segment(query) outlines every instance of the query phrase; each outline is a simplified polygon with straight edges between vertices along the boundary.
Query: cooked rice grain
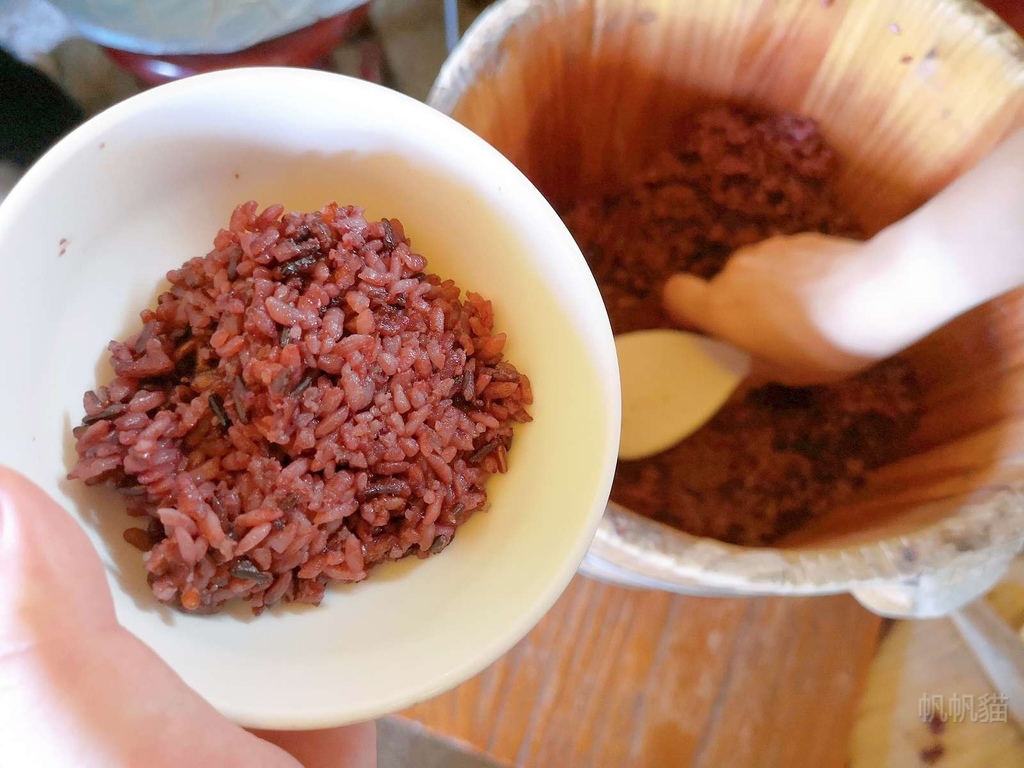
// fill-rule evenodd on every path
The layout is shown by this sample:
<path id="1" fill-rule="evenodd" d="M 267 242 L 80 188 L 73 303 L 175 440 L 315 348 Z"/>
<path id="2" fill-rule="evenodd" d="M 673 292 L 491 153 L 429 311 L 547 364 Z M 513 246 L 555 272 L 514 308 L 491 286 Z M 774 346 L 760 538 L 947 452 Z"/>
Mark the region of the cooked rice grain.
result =
<path id="1" fill-rule="evenodd" d="M 126 531 L 125 539 L 141 550 L 155 597 L 190 612 L 213 612 L 233 597 L 250 601 L 255 614 L 280 600 L 319 604 L 329 582 L 360 582 L 380 562 L 441 552 L 473 513 L 487 508 L 486 480 L 505 469 L 515 423 L 527 422 L 532 396 L 528 378 L 503 358 L 505 335 L 494 332 L 491 302 L 426 271 L 426 259 L 413 252 L 399 220 L 366 221 L 360 208 L 330 204 L 317 213 L 286 213 L 279 204 L 258 212 L 256 201 L 235 208 L 228 228 L 218 231 L 211 253 L 167 274 L 172 287 L 158 298 L 157 308 L 141 312 L 142 328 L 126 340 L 109 344 L 114 381 L 84 395 L 86 416 L 74 432 L 79 460 L 69 477 L 119 489 L 140 526 Z"/>
<path id="2" fill-rule="evenodd" d="M 595 274 L 616 333 L 671 326 L 661 304 L 661 286 L 675 271 L 710 278 L 722 270 L 735 250 L 775 235 L 812 231 L 855 238 L 862 234 L 854 219 L 842 208 L 832 186 L 838 162 L 812 118 L 786 113 L 765 116 L 724 104 L 692 113 L 671 149 L 620 189 L 596 199 L 580 201 L 564 216 Z M 890 360 L 859 376 L 833 386 L 804 389 L 765 387 L 734 397 L 708 424 L 679 444 L 652 458 L 618 464 L 611 498 L 624 506 L 692 533 L 750 546 L 769 544 L 849 499 L 865 481 L 868 471 L 902 456 L 921 413 L 920 388 L 913 370 L 902 360 Z"/>

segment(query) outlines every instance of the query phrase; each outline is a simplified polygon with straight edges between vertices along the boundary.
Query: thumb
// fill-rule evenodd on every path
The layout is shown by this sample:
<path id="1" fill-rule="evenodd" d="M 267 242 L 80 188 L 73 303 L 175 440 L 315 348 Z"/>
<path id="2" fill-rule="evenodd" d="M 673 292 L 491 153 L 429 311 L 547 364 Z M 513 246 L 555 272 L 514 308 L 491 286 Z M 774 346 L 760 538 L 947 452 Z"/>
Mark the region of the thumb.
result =
<path id="1" fill-rule="evenodd" d="M 672 322 L 686 329 L 711 332 L 714 320 L 710 306 L 710 283 L 700 278 L 686 274 L 675 274 L 668 279 L 663 289 L 663 306 Z"/>
<path id="2" fill-rule="evenodd" d="M 0 711 L 5 728 L 0 744 L 0 765 L 153 765 L 213 765 L 297 766 L 284 752 L 257 739 L 228 722 L 197 695 L 147 647 L 118 626 L 101 562 L 84 532 L 68 514 L 28 478 L 0 466 Z M 61 738 L 46 738 L 57 732 Z"/>
<path id="3" fill-rule="evenodd" d="M 117 625 L 112 601 L 101 563 L 84 532 L 71 517 L 36 485 L 22 475 L 8 468 L 0 467 L 0 653 L 25 647 L 51 637 L 74 637 L 85 631 L 106 629 Z"/>

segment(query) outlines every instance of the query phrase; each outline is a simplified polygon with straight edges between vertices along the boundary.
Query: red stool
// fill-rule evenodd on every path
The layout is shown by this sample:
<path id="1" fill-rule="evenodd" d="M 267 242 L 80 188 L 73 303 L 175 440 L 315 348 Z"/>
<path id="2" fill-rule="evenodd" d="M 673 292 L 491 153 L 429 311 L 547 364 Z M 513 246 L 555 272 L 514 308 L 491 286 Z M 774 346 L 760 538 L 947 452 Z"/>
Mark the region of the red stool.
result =
<path id="1" fill-rule="evenodd" d="M 344 40 L 361 31 L 367 21 L 368 3 L 348 12 L 322 20 L 310 26 L 237 52 L 227 54 L 154 56 L 115 49 L 105 48 L 106 53 L 122 68 L 134 75 L 147 85 L 156 85 L 200 73 L 247 66 L 282 66 L 312 68 L 320 68 L 326 65 L 334 48 Z M 372 63 L 360 74 L 366 79 L 375 80 Z"/>

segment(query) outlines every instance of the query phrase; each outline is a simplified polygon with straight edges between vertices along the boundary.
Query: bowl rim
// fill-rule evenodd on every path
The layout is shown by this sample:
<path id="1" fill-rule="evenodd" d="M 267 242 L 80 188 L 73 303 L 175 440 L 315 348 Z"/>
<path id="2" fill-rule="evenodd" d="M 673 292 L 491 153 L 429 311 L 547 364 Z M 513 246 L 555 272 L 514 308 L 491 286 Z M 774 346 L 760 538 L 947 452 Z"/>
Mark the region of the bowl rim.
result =
<path id="1" fill-rule="evenodd" d="M 398 711 L 439 694 L 473 677 L 506 653 L 540 622 L 570 583 L 584 557 L 600 523 L 610 491 L 616 463 L 621 408 L 617 362 L 610 325 L 598 288 L 578 247 L 552 207 L 527 177 L 487 142 L 445 114 L 416 99 L 380 85 L 335 73 L 287 67 L 247 67 L 197 75 L 156 87 L 133 96 L 88 119 L 53 146 L 30 167 L 0 205 L 0 242 L 17 222 L 19 214 L 43 193 L 53 174 L 84 149 L 100 141 L 112 129 L 159 106 L 169 97 L 179 98 L 195 92 L 230 91 L 232 84 L 258 79 L 262 85 L 274 77 L 286 81 L 315 81 L 319 87 L 346 90 L 354 99 L 368 92 L 417 118 L 407 124 L 419 131 L 424 124 L 435 124 L 448 140 L 460 143 L 486 162 L 473 167 L 485 170 L 501 169 L 503 184 L 515 185 L 520 201 L 517 206 L 550 220 L 559 237 L 551 250 L 570 263 L 584 293 L 584 301 L 605 321 L 598 326 L 588 325 L 588 336 L 576 331 L 601 382 L 594 385 L 604 413 L 603 446 L 595 455 L 601 457 L 600 473 L 586 497 L 586 514 L 548 583 L 535 594 L 516 620 L 491 632 L 489 642 L 479 645 L 444 673 L 389 695 L 381 695 L 373 706 L 339 700 L 334 706 L 322 706 L 315 714 L 295 715 L 262 707 L 255 701 L 228 706 L 217 702 L 219 711 L 243 726 L 279 729 L 327 728 L 376 718 Z M 89 525 L 72 509 L 58 501 L 83 528 Z M 477 179 L 482 170 L 472 170 Z"/>
<path id="2" fill-rule="evenodd" d="M 696 536 L 642 516 L 611 501 L 580 572 L 604 581 L 689 594 L 708 595 L 817 595 L 841 593 L 898 581 L 908 582 L 938 571 L 975 568 L 981 559 L 1006 564 L 1024 548 L 1024 488 L 1008 487 L 997 490 L 990 499 L 966 501 L 956 514 L 920 526 L 912 532 L 849 545 L 752 548 L 730 544 L 712 538 Z M 497 0 L 476 19 L 444 63 L 426 102 L 450 116 L 474 81 L 494 70 L 503 55 L 502 41 L 513 29 L 530 24 L 530 17 L 541 12 L 536 0 Z M 954 13 L 965 16 L 998 50 L 998 54 L 1014 62 L 1024 83 L 1024 39 L 993 11 L 975 0 L 939 0 Z"/>

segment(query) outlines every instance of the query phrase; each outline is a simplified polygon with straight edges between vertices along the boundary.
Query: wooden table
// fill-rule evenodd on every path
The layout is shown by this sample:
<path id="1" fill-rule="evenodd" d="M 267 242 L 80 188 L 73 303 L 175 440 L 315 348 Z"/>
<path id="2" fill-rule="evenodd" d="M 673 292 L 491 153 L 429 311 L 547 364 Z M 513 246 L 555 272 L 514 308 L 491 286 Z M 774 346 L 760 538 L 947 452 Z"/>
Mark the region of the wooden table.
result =
<path id="1" fill-rule="evenodd" d="M 687 766 L 712 768 L 778 766 L 826 768 L 846 766 L 848 740 L 863 682 L 879 637 L 881 622 L 849 597 L 731 599 L 687 597 L 623 589 L 578 577 L 541 624 L 499 662 L 457 689 L 403 713 L 437 733 L 464 741 L 504 764 L 534 768 L 633 768 Z"/>

